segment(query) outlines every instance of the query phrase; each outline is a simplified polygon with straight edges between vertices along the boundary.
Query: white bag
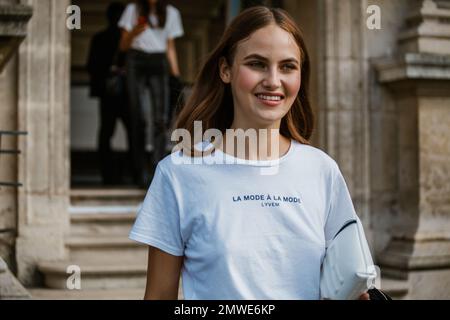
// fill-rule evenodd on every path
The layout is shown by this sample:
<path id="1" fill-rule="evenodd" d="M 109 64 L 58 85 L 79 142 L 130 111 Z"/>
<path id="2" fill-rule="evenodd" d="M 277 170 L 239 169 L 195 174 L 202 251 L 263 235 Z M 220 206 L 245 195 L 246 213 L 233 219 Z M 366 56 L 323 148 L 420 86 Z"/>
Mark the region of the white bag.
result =
<path id="1" fill-rule="evenodd" d="M 320 284 L 321 299 L 344 300 L 353 300 L 358 299 L 360 295 L 366 292 L 373 287 L 377 276 L 376 269 L 373 262 L 363 228 L 358 218 L 357 219 L 348 221 L 340 230 L 333 239 L 328 247 L 322 264 Z"/>

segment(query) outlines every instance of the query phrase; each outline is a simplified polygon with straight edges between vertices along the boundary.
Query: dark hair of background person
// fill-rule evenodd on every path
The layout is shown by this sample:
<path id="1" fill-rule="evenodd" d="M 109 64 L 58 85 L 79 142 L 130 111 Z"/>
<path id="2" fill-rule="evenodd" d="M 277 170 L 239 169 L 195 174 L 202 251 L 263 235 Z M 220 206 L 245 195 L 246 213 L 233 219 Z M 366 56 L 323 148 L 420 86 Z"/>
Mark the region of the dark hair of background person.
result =
<path id="1" fill-rule="evenodd" d="M 109 26 L 116 26 L 117 28 L 117 23 L 118 23 L 125 8 L 125 4 L 118 2 L 113 2 L 108 6 L 106 15 L 108 22 Z"/>
<path id="2" fill-rule="evenodd" d="M 156 3 L 156 14 L 159 22 L 158 26 L 154 26 L 148 17 L 150 13 L 150 7 L 149 0 L 136 0 L 138 8 L 139 14 L 141 16 L 143 16 L 147 18 L 149 25 L 153 28 L 164 28 L 166 21 L 167 4 L 168 4 L 166 0 L 158 0 Z"/>

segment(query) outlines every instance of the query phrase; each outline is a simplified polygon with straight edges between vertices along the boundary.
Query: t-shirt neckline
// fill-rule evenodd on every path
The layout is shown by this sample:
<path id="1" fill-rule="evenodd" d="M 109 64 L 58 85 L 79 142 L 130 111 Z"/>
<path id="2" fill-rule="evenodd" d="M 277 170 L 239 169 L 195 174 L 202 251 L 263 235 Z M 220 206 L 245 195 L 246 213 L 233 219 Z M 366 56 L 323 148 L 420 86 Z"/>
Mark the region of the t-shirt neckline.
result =
<path id="1" fill-rule="evenodd" d="M 216 148 L 214 152 L 221 158 L 223 158 L 225 163 L 244 165 L 257 166 L 274 166 L 278 165 L 282 162 L 286 161 L 294 151 L 295 147 L 298 142 L 294 139 L 290 139 L 290 145 L 288 151 L 284 155 L 277 159 L 269 160 L 249 160 L 238 158 L 234 156 L 224 152 L 220 149 Z M 212 146 L 212 144 L 209 145 Z"/>

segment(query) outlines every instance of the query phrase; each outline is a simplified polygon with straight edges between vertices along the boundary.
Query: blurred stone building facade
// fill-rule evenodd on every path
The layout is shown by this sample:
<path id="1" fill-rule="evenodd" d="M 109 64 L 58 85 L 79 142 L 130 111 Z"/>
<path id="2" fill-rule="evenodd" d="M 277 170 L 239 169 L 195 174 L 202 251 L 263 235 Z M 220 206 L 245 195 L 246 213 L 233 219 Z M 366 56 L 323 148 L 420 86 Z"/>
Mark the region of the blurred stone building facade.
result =
<path id="1" fill-rule="evenodd" d="M 339 164 L 345 177 L 358 213 L 365 225 L 376 260 L 387 283 L 395 283 L 391 291 L 400 298 L 438 299 L 450 296 L 450 0 L 281 0 L 258 2 L 282 7 L 294 17 L 303 30 L 312 61 L 311 95 L 317 116 L 317 124 L 313 144 L 329 153 Z M 26 297 L 28 292 L 20 286 L 30 287 L 43 286 L 62 288 L 66 278 L 65 268 L 57 269 L 57 264 L 68 265 L 75 249 L 89 248 L 83 259 L 89 259 L 89 251 L 101 250 L 102 245 L 83 242 L 83 232 L 79 231 L 75 242 L 73 236 L 80 224 L 90 220 L 76 215 L 75 203 L 90 193 L 71 189 L 71 151 L 75 126 L 82 126 L 83 122 L 73 123 L 73 94 L 86 83 L 85 60 L 90 37 L 100 28 L 108 0 L 57 0 L 0 0 L 0 131 L 27 131 L 27 136 L 2 135 L 0 149 L 21 149 L 18 155 L 0 154 L 0 182 L 21 182 L 23 186 L 16 188 L 0 186 L 0 297 Z M 182 78 L 187 82 L 192 82 L 199 64 L 220 36 L 226 23 L 236 12 L 236 8 L 259 1 L 234 1 L 180 0 L 171 2 L 181 11 L 186 35 L 177 41 Z M 66 26 L 66 9 L 72 4 L 80 5 L 82 29 L 70 31 Z M 381 29 L 371 29 L 367 23 L 380 7 Z M 92 219 L 97 229 L 89 227 L 96 232 L 103 229 L 97 225 L 104 219 L 98 211 Z M 122 220 L 115 217 L 106 224 L 120 228 Z M 118 190 L 109 194 L 109 198 L 121 199 L 125 195 Z M 145 267 L 136 281 L 145 286 Z M 92 278 L 105 274 L 101 268 L 91 272 Z M 140 199 L 141 193 L 132 193 L 131 198 Z M 127 282 L 118 276 L 114 279 L 122 284 Z M 132 216 L 123 220 L 129 225 Z M 94 281 L 92 287 L 103 285 Z"/>

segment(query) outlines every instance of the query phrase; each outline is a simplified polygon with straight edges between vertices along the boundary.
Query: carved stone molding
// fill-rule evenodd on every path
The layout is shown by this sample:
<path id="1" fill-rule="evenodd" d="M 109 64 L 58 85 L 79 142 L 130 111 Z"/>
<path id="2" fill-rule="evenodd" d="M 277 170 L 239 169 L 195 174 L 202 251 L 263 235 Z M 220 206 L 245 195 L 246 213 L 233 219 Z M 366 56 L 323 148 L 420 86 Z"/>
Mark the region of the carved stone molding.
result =
<path id="1" fill-rule="evenodd" d="M 0 73 L 6 64 L 17 50 L 27 33 L 27 24 L 32 15 L 32 8 L 26 5 L 12 4 L 0 4 Z"/>
<path id="2" fill-rule="evenodd" d="M 400 34 L 398 39 L 401 52 L 416 52 L 442 54 L 450 54 L 450 5 L 445 1 L 422 0 L 417 3 L 406 18 L 406 29 Z"/>
<path id="3" fill-rule="evenodd" d="M 397 125 L 398 165 L 399 171 L 397 176 L 399 204 L 398 214 L 392 222 L 392 239 L 378 260 L 384 271 L 395 277 L 409 279 L 412 286 L 413 297 L 420 298 L 420 283 L 428 273 L 439 272 L 443 274 L 450 271 L 450 217 L 448 209 L 448 195 L 450 191 L 450 141 L 449 137 L 450 119 L 450 55 L 409 52 L 396 59 L 390 59 L 377 63 L 378 81 L 389 89 L 394 98 L 398 114 Z M 434 280 L 430 280 L 428 286 L 438 288 L 442 287 Z M 448 292 L 441 298 L 449 298 Z"/>

